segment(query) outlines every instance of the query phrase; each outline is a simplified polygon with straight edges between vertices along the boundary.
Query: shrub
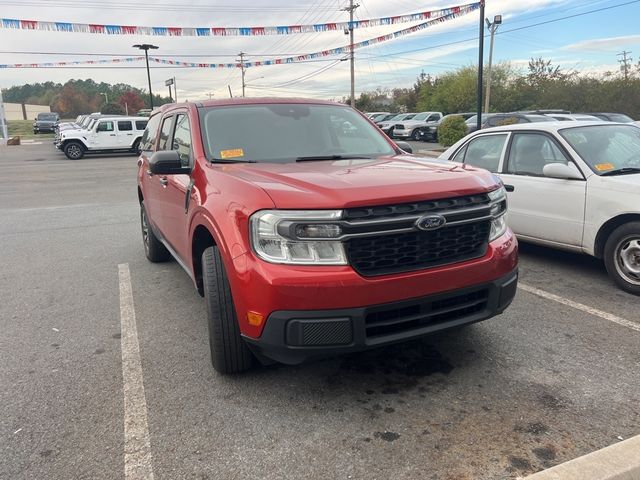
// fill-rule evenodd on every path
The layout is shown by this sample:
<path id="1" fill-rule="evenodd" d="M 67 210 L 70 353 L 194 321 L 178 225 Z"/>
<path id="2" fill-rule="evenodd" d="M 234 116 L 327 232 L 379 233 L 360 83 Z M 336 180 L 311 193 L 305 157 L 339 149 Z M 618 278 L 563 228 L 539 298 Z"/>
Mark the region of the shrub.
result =
<path id="1" fill-rule="evenodd" d="M 125 113 L 125 109 L 120 105 L 116 103 L 109 103 L 104 105 L 101 109 L 101 113 L 103 114 L 118 115 L 124 115 Z"/>
<path id="2" fill-rule="evenodd" d="M 438 137 L 438 141 L 442 146 L 447 147 L 452 145 L 462 138 L 467 135 L 467 126 L 463 117 L 456 115 L 444 119 L 438 128 L 437 133 Z"/>

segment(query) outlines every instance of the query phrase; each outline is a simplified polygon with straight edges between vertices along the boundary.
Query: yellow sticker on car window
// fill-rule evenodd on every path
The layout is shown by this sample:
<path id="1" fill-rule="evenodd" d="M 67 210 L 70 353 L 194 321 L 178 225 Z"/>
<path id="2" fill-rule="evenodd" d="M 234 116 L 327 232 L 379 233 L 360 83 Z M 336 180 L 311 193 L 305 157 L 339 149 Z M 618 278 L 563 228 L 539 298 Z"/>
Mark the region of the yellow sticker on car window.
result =
<path id="1" fill-rule="evenodd" d="M 615 167 L 613 164 L 609 163 L 602 163 L 598 164 L 595 164 L 595 166 L 596 170 L 601 171 L 605 171 L 614 169 Z"/>
<path id="2" fill-rule="evenodd" d="M 244 156 L 244 152 L 243 149 L 240 148 L 236 149 L 220 150 L 220 157 L 223 159 L 242 157 Z"/>

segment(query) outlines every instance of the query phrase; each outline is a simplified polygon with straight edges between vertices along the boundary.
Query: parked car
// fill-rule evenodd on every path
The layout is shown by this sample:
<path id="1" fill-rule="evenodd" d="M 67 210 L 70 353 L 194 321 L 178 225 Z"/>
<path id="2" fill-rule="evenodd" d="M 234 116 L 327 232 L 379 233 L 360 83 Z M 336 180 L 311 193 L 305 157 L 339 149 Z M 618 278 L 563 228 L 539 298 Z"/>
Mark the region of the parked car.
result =
<path id="1" fill-rule="evenodd" d="M 35 119 L 33 125 L 33 133 L 37 134 L 45 132 L 54 132 L 55 126 L 59 121 L 60 118 L 58 113 L 52 112 L 43 112 L 38 114 Z"/>
<path id="2" fill-rule="evenodd" d="M 594 116 L 602 120 L 606 121 L 624 123 L 630 123 L 634 120 L 628 116 L 624 114 L 618 113 L 606 113 L 598 112 L 596 113 L 587 113 L 587 115 Z"/>
<path id="3" fill-rule="evenodd" d="M 370 112 L 365 115 L 374 121 L 374 122 L 378 120 L 379 119 L 383 118 L 383 117 L 391 114 L 391 112 Z"/>
<path id="4" fill-rule="evenodd" d="M 413 140 L 418 140 L 421 127 L 422 128 L 432 126 L 443 117 L 442 112 L 422 112 L 417 114 L 410 120 L 403 121 L 400 123 L 396 123 L 393 128 L 393 136 L 399 138 L 409 138 Z"/>
<path id="5" fill-rule="evenodd" d="M 355 110 L 345 105 L 313 100 L 241 98 L 167 105 L 154 110 L 142 139 L 138 183 L 144 253 L 152 263 L 175 257 L 206 301 L 212 364 L 221 373 L 241 372 L 251 366 L 253 355 L 293 365 L 309 358 L 359 351 L 486 319 L 503 311 L 515 295 L 517 279 L 517 242 L 503 221 L 506 205 L 504 189 L 496 176 L 481 170 L 468 170 L 447 162 L 421 160 L 406 153 Z M 357 129 L 353 135 L 342 135 L 339 125 L 347 121 Z"/>
<path id="6" fill-rule="evenodd" d="M 554 122 L 555 120 L 547 115 L 537 114 L 527 114 L 516 112 L 512 113 L 499 113 L 487 116 L 486 120 L 483 121 L 481 129 L 504 125 L 513 124 L 533 123 L 542 122 Z"/>
<path id="7" fill-rule="evenodd" d="M 416 115 L 416 113 L 402 113 L 394 116 L 390 119 L 374 123 L 386 134 L 391 137 L 393 136 L 394 127 L 397 122 L 413 119 Z"/>
<path id="8" fill-rule="evenodd" d="M 601 121 L 601 119 L 597 117 L 591 115 L 583 114 L 559 114 L 554 113 L 545 115 L 555 120 L 560 121 Z"/>
<path id="9" fill-rule="evenodd" d="M 141 138 L 146 127 L 148 119 L 143 117 L 109 116 L 101 116 L 93 119 L 86 129 L 73 129 L 62 131 L 56 147 L 64 152 L 68 159 L 77 160 L 83 157 L 85 153 L 97 153 L 123 151 L 129 151 L 137 153 Z"/>
<path id="10" fill-rule="evenodd" d="M 640 296 L 640 130 L 636 126 L 602 122 L 561 122 L 509 125 L 479 131 L 463 139 L 444 152 L 440 158 L 486 169 L 499 175 L 503 181 L 508 192 L 509 209 L 508 222 L 520 239 L 552 247 L 581 252 L 603 259 L 610 276 L 619 287 Z"/>
<path id="11" fill-rule="evenodd" d="M 97 119 L 107 117 L 112 118 L 117 117 L 121 117 L 121 115 L 109 115 L 97 113 L 90 113 L 92 114 L 83 115 L 79 123 L 72 123 L 66 122 L 58 125 L 55 130 L 54 141 L 54 145 L 59 148 L 61 145 L 62 132 L 70 130 L 91 130 Z"/>
<path id="12" fill-rule="evenodd" d="M 470 118 L 477 115 L 474 113 L 459 113 L 457 114 L 452 114 L 446 115 L 432 125 L 425 127 L 420 128 L 418 136 L 418 140 L 428 142 L 437 142 L 437 131 L 442 122 L 447 118 L 458 116 L 462 117 L 465 121 Z"/>
<path id="13" fill-rule="evenodd" d="M 467 133 L 471 133 L 477 130 L 477 114 L 475 114 L 468 118 L 465 122 L 467 126 Z M 484 124 L 487 120 L 493 116 L 498 115 L 497 113 L 482 113 L 481 116 L 481 124 Z"/>

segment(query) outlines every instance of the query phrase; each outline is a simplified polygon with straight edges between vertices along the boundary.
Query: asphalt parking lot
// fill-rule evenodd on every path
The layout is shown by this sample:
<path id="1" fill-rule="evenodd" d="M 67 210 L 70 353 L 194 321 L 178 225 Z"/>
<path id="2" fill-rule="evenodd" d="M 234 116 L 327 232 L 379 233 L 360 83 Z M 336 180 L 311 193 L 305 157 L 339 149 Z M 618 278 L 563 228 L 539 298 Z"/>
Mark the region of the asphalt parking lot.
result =
<path id="1" fill-rule="evenodd" d="M 152 265 L 145 259 L 139 231 L 134 155 L 90 156 L 72 163 L 49 144 L 0 148 L 1 333 L 0 338 L 0 479 L 117 479 L 125 476 L 125 423 L 138 420 L 126 417 L 122 391 L 136 387 L 123 381 L 121 338 L 121 332 L 122 268 L 129 268 L 148 431 L 149 469 L 156 479 L 299 479 L 303 478 L 468 480 L 517 478 L 640 434 L 640 299 L 614 288 L 599 261 L 588 257 L 521 244 L 521 286 L 513 304 L 503 315 L 458 331 L 442 333 L 418 342 L 293 367 L 281 365 L 259 368 L 238 377 L 219 377 L 210 366 L 204 303 L 176 261 Z"/>

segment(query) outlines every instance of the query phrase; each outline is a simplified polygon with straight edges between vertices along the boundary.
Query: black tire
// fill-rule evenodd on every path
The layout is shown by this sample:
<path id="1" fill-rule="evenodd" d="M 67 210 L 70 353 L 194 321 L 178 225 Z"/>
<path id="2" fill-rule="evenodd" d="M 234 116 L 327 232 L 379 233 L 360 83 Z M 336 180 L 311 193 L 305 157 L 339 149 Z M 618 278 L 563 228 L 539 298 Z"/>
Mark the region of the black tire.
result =
<path id="1" fill-rule="evenodd" d="M 414 141 L 418 141 L 419 139 L 420 129 L 414 129 L 411 134 L 410 138 Z"/>
<path id="2" fill-rule="evenodd" d="M 239 373 L 247 370 L 253 365 L 253 357 L 247 345 L 241 337 L 231 291 L 226 273 L 220 253 L 217 247 L 211 246 L 204 251 L 201 259 L 202 265 L 203 287 L 208 319 L 210 349 L 213 368 L 221 374 L 230 374 Z"/>
<path id="3" fill-rule="evenodd" d="M 133 144 L 132 147 L 131 152 L 137 155 L 141 154 L 140 153 L 140 139 L 136 139 Z"/>
<path id="4" fill-rule="evenodd" d="M 615 229 L 609 236 L 606 242 L 604 250 L 604 259 L 606 268 L 610 277 L 618 287 L 632 294 L 640 295 L 640 221 L 633 221 L 622 225 Z"/>
<path id="5" fill-rule="evenodd" d="M 79 142 L 72 141 L 65 144 L 63 150 L 68 159 L 73 160 L 79 160 L 84 156 L 85 150 L 84 146 Z"/>
<path id="6" fill-rule="evenodd" d="M 167 261 L 171 256 L 170 252 L 166 248 L 155 235 L 148 221 L 144 205 L 144 201 L 140 205 L 140 215 L 142 238 L 146 256 L 149 261 L 155 263 Z"/>

